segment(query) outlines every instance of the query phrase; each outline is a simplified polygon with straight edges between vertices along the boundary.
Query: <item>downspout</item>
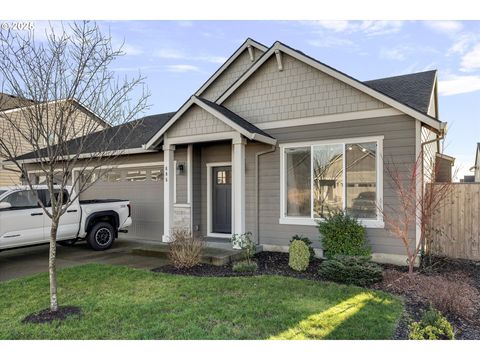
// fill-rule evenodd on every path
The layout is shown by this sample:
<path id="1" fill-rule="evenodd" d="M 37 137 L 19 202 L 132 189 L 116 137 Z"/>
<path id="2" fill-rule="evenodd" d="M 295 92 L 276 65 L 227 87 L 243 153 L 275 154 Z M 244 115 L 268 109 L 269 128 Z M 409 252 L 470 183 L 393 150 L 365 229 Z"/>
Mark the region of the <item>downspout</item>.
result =
<path id="1" fill-rule="evenodd" d="M 259 234 L 260 236 L 259 225 L 259 157 L 266 154 L 271 153 L 276 151 L 276 145 L 272 145 L 270 149 L 255 153 L 255 199 L 256 203 L 255 210 L 255 221 L 256 231 L 257 245 L 261 244 L 260 243 L 260 241 Z"/>

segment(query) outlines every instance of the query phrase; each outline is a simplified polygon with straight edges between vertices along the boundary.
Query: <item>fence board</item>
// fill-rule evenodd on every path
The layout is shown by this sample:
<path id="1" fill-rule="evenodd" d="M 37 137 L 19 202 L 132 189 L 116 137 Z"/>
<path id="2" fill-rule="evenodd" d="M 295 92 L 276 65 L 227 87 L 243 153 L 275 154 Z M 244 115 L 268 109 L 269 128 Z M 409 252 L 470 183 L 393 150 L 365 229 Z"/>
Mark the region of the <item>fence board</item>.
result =
<path id="1" fill-rule="evenodd" d="M 432 217 L 434 231 L 433 236 L 432 253 L 436 255 L 457 258 L 475 260 L 480 260 L 480 183 L 455 183 L 435 212 Z"/>

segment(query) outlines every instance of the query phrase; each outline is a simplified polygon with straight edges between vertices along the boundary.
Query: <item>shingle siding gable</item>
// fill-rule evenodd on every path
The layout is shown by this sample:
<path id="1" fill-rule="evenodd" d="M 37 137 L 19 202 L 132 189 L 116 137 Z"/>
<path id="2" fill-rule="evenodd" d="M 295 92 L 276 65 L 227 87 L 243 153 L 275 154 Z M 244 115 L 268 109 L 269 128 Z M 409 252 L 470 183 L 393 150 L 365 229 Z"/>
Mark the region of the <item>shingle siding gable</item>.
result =
<path id="1" fill-rule="evenodd" d="M 238 57 L 219 77 L 202 92 L 201 97 L 211 101 L 214 101 L 229 87 L 251 66 L 258 60 L 263 53 L 259 50 L 257 48 L 253 48 L 254 54 L 254 61 L 251 61 L 248 49 L 245 49 Z"/>
<path id="2" fill-rule="evenodd" d="M 317 116 L 368 110 L 388 108 L 389 106 L 358 90 L 288 55 L 283 54 L 283 71 L 279 71 L 276 59 L 273 56 L 268 60 L 244 83 L 227 99 L 221 104 L 254 124 L 312 116 Z"/>
<path id="3" fill-rule="evenodd" d="M 216 118 L 208 112 L 196 105 L 194 105 L 179 118 L 176 121 L 167 132 L 167 137 L 170 138 L 198 135 L 202 135 L 216 133 L 232 131 L 233 129 L 220 120 Z"/>

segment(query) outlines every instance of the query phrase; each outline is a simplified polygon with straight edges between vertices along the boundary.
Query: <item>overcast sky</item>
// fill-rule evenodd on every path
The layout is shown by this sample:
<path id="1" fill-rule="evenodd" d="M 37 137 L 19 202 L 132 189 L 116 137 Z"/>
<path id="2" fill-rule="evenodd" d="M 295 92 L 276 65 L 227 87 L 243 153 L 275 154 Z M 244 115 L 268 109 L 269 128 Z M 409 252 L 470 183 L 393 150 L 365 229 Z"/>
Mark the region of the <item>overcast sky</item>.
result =
<path id="1" fill-rule="evenodd" d="M 480 100 L 480 22 L 440 21 L 426 22 L 410 21 L 178 21 L 111 21 L 99 23 L 105 30 L 109 29 L 116 44 L 125 41 L 124 49 L 127 55 L 115 62 L 115 69 L 122 74 L 135 74 L 140 71 L 147 76 L 147 83 L 152 94 L 150 114 L 177 110 L 241 44 L 248 36 L 268 46 L 278 40 L 360 80 L 366 80 L 434 69 L 439 70 L 439 103 L 440 119 L 449 123 L 445 152 L 457 158 L 457 164 L 460 168 L 460 175 L 469 174 L 468 168 L 473 165 L 476 145 L 480 140 L 480 123 L 478 107 Z M 36 28 L 40 33 L 45 23 L 37 21 Z"/>

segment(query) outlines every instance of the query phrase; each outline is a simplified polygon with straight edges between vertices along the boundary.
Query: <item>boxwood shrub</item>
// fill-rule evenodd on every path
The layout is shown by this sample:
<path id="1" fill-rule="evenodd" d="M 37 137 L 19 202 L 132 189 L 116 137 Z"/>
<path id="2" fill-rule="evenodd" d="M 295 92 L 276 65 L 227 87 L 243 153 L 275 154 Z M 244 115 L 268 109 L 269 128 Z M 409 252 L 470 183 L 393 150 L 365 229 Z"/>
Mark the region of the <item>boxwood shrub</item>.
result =
<path id="1" fill-rule="evenodd" d="M 337 255 L 368 256 L 372 253 L 367 243 L 366 232 L 365 228 L 359 223 L 357 219 L 343 212 L 335 212 L 328 216 L 323 220 L 318 222 L 318 229 L 321 235 L 321 241 L 325 256 L 328 258 L 332 258 Z"/>
<path id="2" fill-rule="evenodd" d="M 332 259 L 328 259 L 322 262 L 319 269 L 319 273 L 324 279 L 336 282 L 361 286 L 367 286 L 382 280 L 383 276 L 383 271 L 382 267 L 375 263 L 371 262 L 369 256 L 359 256 L 337 255 Z"/>
<path id="3" fill-rule="evenodd" d="M 308 237 L 301 235 L 295 234 L 290 241 L 290 245 L 293 241 L 298 240 L 303 241 L 308 247 L 310 255 L 310 261 L 314 259 L 315 254 L 314 250 L 312 246 L 312 242 Z"/>
<path id="4" fill-rule="evenodd" d="M 308 246 L 301 240 L 295 240 L 291 242 L 289 250 L 289 266 L 293 269 L 297 271 L 304 271 L 308 268 L 310 260 L 310 254 Z"/>

